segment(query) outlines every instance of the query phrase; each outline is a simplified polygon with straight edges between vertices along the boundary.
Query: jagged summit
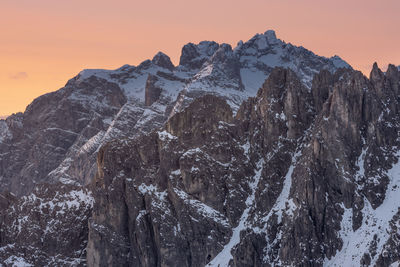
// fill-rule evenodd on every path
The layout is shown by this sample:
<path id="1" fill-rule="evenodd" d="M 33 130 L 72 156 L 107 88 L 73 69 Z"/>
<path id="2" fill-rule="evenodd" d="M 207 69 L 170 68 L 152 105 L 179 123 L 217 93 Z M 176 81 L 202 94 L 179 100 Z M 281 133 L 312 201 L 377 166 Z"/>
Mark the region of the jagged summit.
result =
<path id="1" fill-rule="evenodd" d="M 370 80 L 350 68 L 338 57 L 321 57 L 306 49 L 281 41 L 271 30 L 238 44 L 233 50 L 230 45 L 207 41 L 183 46 L 179 65 L 174 66 L 167 55 L 160 53 L 136 66 L 125 65 L 115 70 L 85 69 L 59 90 L 39 97 L 23 113 L 15 114 L 0 122 L 0 191 L 12 191 L 0 200 L 1 247 L 0 260 L 7 263 L 18 257 L 34 265 L 85 264 L 86 251 L 91 251 L 89 263 L 99 261 L 95 250 L 116 251 L 113 255 L 101 255 L 118 262 L 116 266 L 134 262 L 138 266 L 176 265 L 172 262 L 178 258 L 182 266 L 197 266 L 232 261 L 238 266 L 254 261 L 279 263 L 279 259 L 301 265 L 302 256 L 318 259 L 317 264 L 332 258 L 341 247 L 341 240 L 348 241 L 339 229 L 342 222 L 348 227 L 349 207 L 354 204 L 354 225 L 360 225 L 360 210 L 367 201 L 350 194 L 364 195 L 375 209 L 385 200 L 386 185 L 398 185 L 384 175 L 392 163 L 393 156 L 377 149 L 383 145 L 386 152 L 396 145 L 398 80 L 399 72 L 392 68 Z M 363 236 L 371 229 L 378 234 L 390 220 L 386 217 L 376 228 L 363 227 L 360 232 Z M 309 248 L 292 242 L 293 234 L 301 240 L 313 240 Z M 357 172 L 356 166 L 364 166 L 357 178 L 345 176 Z M 378 221 L 378 213 L 362 210 Z M 90 242 L 86 250 L 88 226 L 91 232 Z M 358 155 L 367 155 L 364 165 Z M 68 233 L 69 229 L 79 233 L 79 237 Z M 71 240 L 70 236 L 78 237 L 79 241 Z M 107 195 L 102 195 L 103 190 L 110 190 Z M 125 235 L 115 235 L 120 229 Z M 91 209 L 96 205 L 94 217 Z"/>
<path id="2" fill-rule="evenodd" d="M 277 39 L 276 34 L 274 30 L 268 30 L 263 34 L 257 34 L 252 38 L 249 40 L 253 40 L 256 42 L 258 49 L 262 50 L 267 48 L 282 41 L 279 39 Z"/>
<path id="3" fill-rule="evenodd" d="M 382 78 L 384 74 L 383 74 L 382 70 L 378 67 L 377 61 L 376 63 L 375 61 L 372 67 L 372 69 L 370 73 L 370 79 L 373 80 L 377 80 Z"/>
<path id="4" fill-rule="evenodd" d="M 196 69 L 200 68 L 207 59 L 212 56 L 219 47 L 219 44 L 213 41 L 203 41 L 198 44 L 189 43 L 184 46 L 181 53 L 180 60 L 179 64 L 190 69 Z"/>
<path id="5" fill-rule="evenodd" d="M 277 39 L 276 34 L 274 30 L 267 30 L 264 34 L 267 38 L 267 39 L 272 41 Z"/>
<path id="6" fill-rule="evenodd" d="M 254 97 L 274 67 L 290 68 L 300 79 L 305 86 L 310 89 L 313 76 L 323 69 L 333 73 L 340 67 L 349 65 L 336 56 L 330 59 L 318 56 L 304 48 L 285 43 L 277 38 L 274 31 L 270 30 L 262 34 L 257 34 L 249 40 L 240 44 L 234 49 L 228 44 L 221 44 L 211 41 L 204 41 L 197 44 L 189 43 L 183 47 L 179 65 L 175 67 L 168 56 L 160 51 L 150 60 L 146 60 L 137 66 L 125 65 L 115 70 L 91 69 L 83 70 L 62 89 L 53 93 L 38 98 L 24 115 L 11 117 L 2 127 L 2 140 L 9 140 L 10 135 L 25 141 L 30 131 L 40 135 L 49 131 L 62 132 L 69 141 L 32 139 L 48 148 L 63 145 L 62 149 L 58 149 L 53 164 L 48 163 L 42 171 L 36 172 L 24 158 L 15 159 L 20 163 L 3 168 L 3 179 L 11 181 L 5 188 L 19 191 L 16 186 L 20 180 L 49 181 L 89 181 L 95 169 L 94 155 L 100 146 L 106 141 L 123 136 L 135 136 L 141 132 L 145 132 L 157 125 L 161 126 L 168 117 L 182 110 L 195 99 L 204 94 L 212 94 L 223 97 L 236 113 L 243 101 L 250 97 Z M 85 170 L 80 170 L 76 158 L 91 158 L 90 163 L 84 166 Z M 50 123 L 40 123 L 34 127 L 29 118 L 34 116 Z M 25 146 L 26 154 L 30 155 L 35 146 L 28 141 Z M 4 161 L 14 158 L 13 153 L 2 155 Z M 37 157 L 42 153 L 45 159 L 47 151 L 39 150 Z M 107 96 L 111 89 L 115 91 L 115 96 Z M 60 119 L 64 115 L 69 114 L 70 119 Z M 76 113 L 69 112 L 73 106 Z M 59 109 L 65 107 L 66 113 Z M 53 102 L 52 106 L 44 105 Z M 29 191 L 29 185 L 24 188 Z"/>
<path id="7" fill-rule="evenodd" d="M 171 63 L 170 57 L 165 54 L 161 52 L 159 52 L 153 57 L 152 62 L 152 63 L 156 65 L 169 70 L 172 71 L 175 67 L 172 62 Z"/>
<path id="8" fill-rule="evenodd" d="M 124 84 L 131 84 L 135 92 L 127 94 L 133 97 L 144 100 L 143 90 L 137 90 L 139 86 L 144 86 L 144 82 L 136 83 L 138 76 L 152 74 L 162 71 L 172 72 L 175 76 L 192 79 L 192 83 L 185 86 L 187 90 L 207 90 L 211 88 L 219 94 L 226 95 L 234 94 L 242 100 L 249 96 L 253 96 L 274 67 L 278 66 L 290 68 L 300 77 L 305 85 L 310 88 L 312 77 L 322 69 L 326 69 L 332 72 L 339 68 L 350 68 L 349 64 L 336 55 L 330 58 L 321 57 L 302 47 L 298 47 L 277 38 L 274 30 L 268 30 L 264 33 L 256 35 L 246 42 L 240 41 L 233 51 L 229 44 L 219 44 L 213 41 L 203 41 L 197 44 L 189 43 L 183 46 L 178 67 L 174 67 L 168 56 L 162 53 L 155 55 L 152 61 L 148 60 L 141 63 L 137 68 L 133 66 L 121 68 L 114 71 L 96 70 L 85 70 L 80 73 L 81 79 L 94 75 L 118 83 L 128 91 L 133 91 Z M 226 82 L 235 76 L 235 83 Z M 244 95 L 236 91 L 245 91 Z M 131 71 L 132 75 L 125 74 Z M 228 67 L 227 71 L 221 69 Z M 141 80 L 146 78 L 138 78 Z"/>
<path id="9" fill-rule="evenodd" d="M 351 68 L 351 66 L 340 57 L 337 55 L 335 55 L 330 58 L 331 62 L 332 61 L 336 68 Z"/>

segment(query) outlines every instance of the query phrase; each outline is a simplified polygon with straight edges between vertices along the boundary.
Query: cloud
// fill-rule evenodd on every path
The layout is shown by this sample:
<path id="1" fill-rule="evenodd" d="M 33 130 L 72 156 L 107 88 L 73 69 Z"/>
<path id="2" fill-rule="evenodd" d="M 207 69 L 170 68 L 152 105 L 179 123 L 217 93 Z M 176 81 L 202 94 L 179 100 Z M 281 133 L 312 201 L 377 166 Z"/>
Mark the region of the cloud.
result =
<path id="1" fill-rule="evenodd" d="M 13 73 L 9 75 L 10 80 L 11 79 L 18 80 L 26 79 L 28 76 L 28 74 L 26 72 L 16 72 L 18 73 Z"/>

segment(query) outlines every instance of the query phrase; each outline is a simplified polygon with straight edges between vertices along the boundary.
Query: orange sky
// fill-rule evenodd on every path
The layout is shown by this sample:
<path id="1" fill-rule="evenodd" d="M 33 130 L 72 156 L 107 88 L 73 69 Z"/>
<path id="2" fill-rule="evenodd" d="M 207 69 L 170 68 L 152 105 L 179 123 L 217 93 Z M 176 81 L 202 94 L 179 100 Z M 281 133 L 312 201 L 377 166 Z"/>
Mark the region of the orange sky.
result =
<path id="1" fill-rule="evenodd" d="M 153 56 L 159 49 L 169 55 L 176 64 L 179 60 L 181 48 L 185 43 L 212 40 L 229 43 L 235 46 L 238 40 L 248 40 L 256 33 L 260 33 L 273 28 L 279 38 L 297 45 L 302 45 L 320 55 L 326 56 L 339 55 L 354 67 L 368 74 L 374 60 L 382 67 L 389 63 L 400 64 L 400 0 L 338 0 L 334 1 L 322 0 L 241 0 L 197 0 L 140 0 L 1 0 L 0 8 L 0 116 L 22 111 L 36 97 L 44 93 L 58 89 L 84 68 L 106 68 L 113 69 L 126 64 L 136 65 Z"/>

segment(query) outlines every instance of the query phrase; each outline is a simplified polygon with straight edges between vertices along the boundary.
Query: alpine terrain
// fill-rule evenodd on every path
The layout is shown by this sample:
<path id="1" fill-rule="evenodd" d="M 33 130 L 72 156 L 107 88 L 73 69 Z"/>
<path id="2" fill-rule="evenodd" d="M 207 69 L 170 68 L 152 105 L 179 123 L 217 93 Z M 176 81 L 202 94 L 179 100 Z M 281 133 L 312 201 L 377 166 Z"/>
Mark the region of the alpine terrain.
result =
<path id="1" fill-rule="evenodd" d="M 63 88 L 35 99 L 23 113 L 14 114 L 0 121 L 0 260 L 4 266 L 298 266 L 399 266 L 400 257 L 400 69 L 391 64 L 384 73 L 374 64 L 369 78 L 353 69 L 338 56 L 329 58 L 321 57 L 302 47 L 298 47 L 277 38 L 274 31 L 270 30 L 234 47 L 207 41 L 183 46 L 179 66 L 174 66 L 169 57 L 161 52 L 138 66 L 125 65 L 115 70 L 84 70 L 67 82 Z"/>

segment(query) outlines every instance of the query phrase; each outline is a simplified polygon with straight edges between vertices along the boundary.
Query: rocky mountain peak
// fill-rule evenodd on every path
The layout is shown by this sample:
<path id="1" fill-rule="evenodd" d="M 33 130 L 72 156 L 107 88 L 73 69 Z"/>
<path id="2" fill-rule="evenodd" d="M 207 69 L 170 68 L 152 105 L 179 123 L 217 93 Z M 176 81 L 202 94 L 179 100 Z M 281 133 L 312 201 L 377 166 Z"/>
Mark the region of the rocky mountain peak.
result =
<path id="1" fill-rule="evenodd" d="M 180 60 L 179 64 L 186 67 L 190 69 L 199 69 L 208 58 L 213 55 L 218 48 L 219 48 L 219 44 L 213 41 L 203 41 L 198 44 L 189 43 L 185 45 L 182 49 Z"/>
<path id="2" fill-rule="evenodd" d="M 264 34 L 266 37 L 268 41 L 273 42 L 277 39 L 276 34 L 274 30 L 267 30 Z"/>
<path id="3" fill-rule="evenodd" d="M 382 80 L 384 76 L 384 75 L 382 71 L 378 66 L 377 62 L 376 61 L 373 65 L 370 75 L 370 78 L 371 80 L 376 82 Z"/>
<path id="4" fill-rule="evenodd" d="M 330 58 L 330 59 L 336 68 L 350 68 L 352 67 L 339 56 L 337 55 L 335 55 Z"/>
<path id="5" fill-rule="evenodd" d="M 165 54 L 161 52 L 159 52 L 153 57 L 152 62 L 152 63 L 158 66 L 162 67 L 171 71 L 175 68 L 175 67 L 172 62 L 171 63 L 170 57 Z"/>
<path id="6" fill-rule="evenodd" d="M 381 71 L 376 63 L 374 63 L 373 68 L 370 74 L 370 79 L 373 84 L 373 87 L 380 99 L 381 99 L 385 102 L 390 101 L 389 99 L 395 99 L 398 92 L 399 84 L 398 85 L 399 78 L 398 69 L 389 63 L 388 68 L 385 73 Z"/>
<path id="7" fill-rule="evenodd" d="M 232 56 L 233 51 L 231 45 L 227 44 L 221 44 L 220 46 L 210 58 L 209 61 L 215 63 L 222 63 Z"/>
<path id="8" fill-rule="evenodd" d="M 253 38 L 249 39 L 254 43 L 255 47 L 259 50 L 265 50 L 277 45 L 283 42 L 279 39 L 277 39 L 275 31 L 271 30 L 267 30 L 264 34 L 256 34 Z"/>
<path id="9" fill-rule="evenodd" d="M 396 65 L 390 64 L 389 63 L 386 73 L 386 75 L 392 77 L 390 76 L 394 76 L 398 74 L 400 70 L 400 68 L 395 66 Z"/>

